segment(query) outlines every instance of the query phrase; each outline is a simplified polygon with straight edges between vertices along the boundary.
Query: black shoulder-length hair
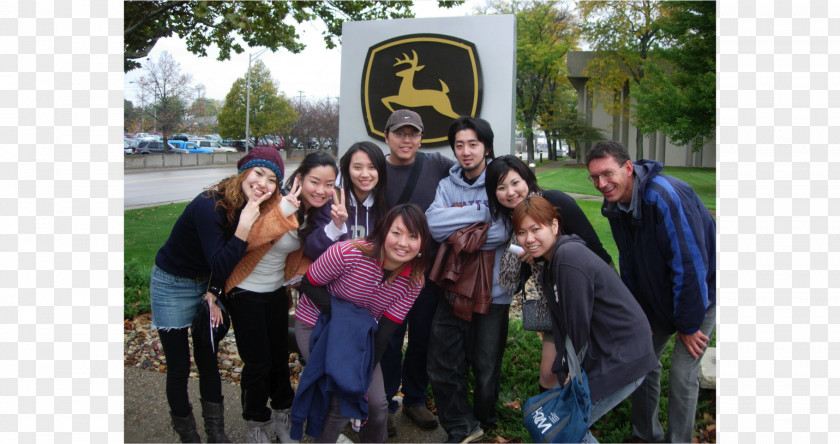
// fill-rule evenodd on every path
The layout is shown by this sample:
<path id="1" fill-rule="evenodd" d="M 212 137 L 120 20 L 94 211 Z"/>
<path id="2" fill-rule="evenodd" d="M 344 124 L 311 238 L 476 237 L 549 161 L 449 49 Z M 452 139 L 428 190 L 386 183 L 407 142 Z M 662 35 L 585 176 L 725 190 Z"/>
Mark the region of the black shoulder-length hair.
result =
<path id="1" fill-rule="evenodd" d="M 341 184 L 342 188 L 350 193 L 360 206 L 362 202 L 358 200 L 350 175 L 351 162 L 354 154 L 358 152 L 364 152 L 369 158 L 378 174 L 378 181 L 372 192 L 374 200 L 372 210 L 375 222 L 384 217 L 387 210 L 386 194 L 387 174 L 386 160 L 380 148 L 372 143 L 368 142 L 357 142 L 350 147 L 340 160 Z M 345 192 L 345 198 L 349 195 Z"/>
<path id="2" fill-rule="evenodd" d="M 517 173 L 525 182 L 528 187 L 528 194 L 545 192 L 537 183 L 537 178 L 531 169 L 521 160 L 517 157 L 512 155 L 503 155 L 493 160 L 487 167 L 485 175 L 485 187 L 488 199 L 488 206 L 492 219 L 496 220 L 503 215 L 508 217 L 505 220 L 506 224 L 512 216 L 513 210 L 502 205 L 499 201 L 496 195 L 496 190 L 500 182 L 506 179 L 506 177 L 511 170 Z"/>

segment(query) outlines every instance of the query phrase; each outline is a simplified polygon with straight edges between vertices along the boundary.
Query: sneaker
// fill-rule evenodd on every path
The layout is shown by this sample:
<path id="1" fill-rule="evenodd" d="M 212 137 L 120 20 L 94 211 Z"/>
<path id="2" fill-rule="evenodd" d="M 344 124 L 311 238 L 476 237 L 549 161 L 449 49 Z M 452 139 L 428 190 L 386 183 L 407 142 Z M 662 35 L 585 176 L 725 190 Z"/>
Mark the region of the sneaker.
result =
<path id="1" fill-rule="evenodd" d="M 392 437 L 397 435 L 397 429 L 395 425 L 395 418 L 393 413 L 389 413 L 387 419 L 387 435 L 388 437 Z"/>
<path id="2" fill-rule="evenodd" d="M 484 432 L 482 428 L 478 425 L 460 442 L 463 443 L 471 443 L 480 441 L 484 436 Z"/>
<path id="3" fill-rule="evenodd" d="M 368 420 L 367 418 L 363 420 L 354 418 L 351 418 L 350 423 L 351 421 L 351 426 L 352 430 L 358 433 L 359 433 L 362 428 L 363 427 L 367 424 Z"/>
<path id="4" fill-rule="evenodd" d="M 403 413 L 413 421 L 418 427 L 425 429 L 432 429 L 437 427 L 438 422 L 434 415 L 423 405 L 419 406 L 403 406 Z"/>
<path id="5" fill-rule="evenodd" d="M 272 426 L 272 421 L 270 418 L 268 421 L 262 422 L 246 420 L 246 423 L 248 427 L 247 442 L 250 443 L 271 443 L 273 439 L 269 437 L 269 430 Z"/>
<path id="6" fill-rule="evenodd" d="M 290 430 L 291 426 L 290 419 L 290 408 L 285 409 L 272 409 L 272 418 L 274 426 L 274 431 L 280 443 L 297 443 L 297 440 L 293 440 L 290 436 Z"/>
<path id="7" fill-rule="evenodd" d="M 354 444 L 354 442 L 342 433 L 341 433 L 338 438 L 336 442 L 338 444 L 348 443 L 349 444 Z"/>

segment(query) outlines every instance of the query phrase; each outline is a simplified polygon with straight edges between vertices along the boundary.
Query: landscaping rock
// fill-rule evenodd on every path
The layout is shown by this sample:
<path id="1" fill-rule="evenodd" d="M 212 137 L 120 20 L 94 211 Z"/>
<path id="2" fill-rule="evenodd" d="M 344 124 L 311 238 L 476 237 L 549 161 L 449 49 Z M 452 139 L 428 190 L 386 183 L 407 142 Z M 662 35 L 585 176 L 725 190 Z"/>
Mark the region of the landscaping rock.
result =
<path id="1" fill-rule="evenodd" d="M 701 358 L 700 370 L 698 376 L 700 387 L 704 389 L 716 389 L 716 348 L 712 347 L 708 347 Z"/>

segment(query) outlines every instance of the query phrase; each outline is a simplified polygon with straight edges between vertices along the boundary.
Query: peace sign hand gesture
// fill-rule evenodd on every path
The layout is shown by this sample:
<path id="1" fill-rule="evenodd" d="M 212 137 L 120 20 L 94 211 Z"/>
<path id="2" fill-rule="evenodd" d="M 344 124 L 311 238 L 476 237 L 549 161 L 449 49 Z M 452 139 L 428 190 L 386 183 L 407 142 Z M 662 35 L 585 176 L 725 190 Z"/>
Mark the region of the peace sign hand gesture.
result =
<path id="1" fill-rule="evenodd" d="M 300 206 L 300 202 L 299 197 L 301 192 L 301 188 L 298 177 L 296 176 L 293 182 L 292 188 L 288 194 L 283 198 L 285 199 L 297 208 L 301 207 Z"/>
<path id="2" fill-rule="evenodd" d="M 260 204 L 264 201 L 271 197 L 272 193 L 269 192 L 256 199 L 249 199 L 245 206 L 241 212 L 235 235 L 241 239 L 246 240 L 251 228 L 260 215 Z"/>
<path id="3" fill-rule="evenodd" d="M 333 192 L 334 202 L 331 206 L 331 210 L 330 215 L 336 228 L 340 229 L 349 217 L 345 204 L 345 197 L 344 188 L 340 189 L 340 200 L 339 198 L 339 194 L 334 187 Z"/>

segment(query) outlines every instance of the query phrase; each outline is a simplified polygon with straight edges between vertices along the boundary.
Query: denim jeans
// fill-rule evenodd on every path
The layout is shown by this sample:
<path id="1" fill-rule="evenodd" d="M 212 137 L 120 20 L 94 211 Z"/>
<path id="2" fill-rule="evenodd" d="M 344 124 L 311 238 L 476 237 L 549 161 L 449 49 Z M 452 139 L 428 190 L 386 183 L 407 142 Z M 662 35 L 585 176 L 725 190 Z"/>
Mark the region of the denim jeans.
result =
<path id="1" fill-rule="evenodd" d="M 368 405 L 369 415 L 366 423 L 361 429 L 359 433 L 360 442 L 369 443 L 383 443 L 388 441 L 387 430 L 388 406 L 385 396 L 382 374 L 381 365 L 377 364 L 374 368 L 370 386 L 368 390 Z M 335 443 L 350 419 L 341 415 L 339 400 L 337 396 L 333 396 L 328 414 L 324 421 L 321 437 L 312 440 L 316 442 Z M 310 340 L 314 327 L 295 319 L 295 335 L 298 346 L 304 359 L 308 361 L 310 354 Z"/>
<path id="2" fill-rule="evenodd" d="M 384 378 L 386 396 L 389 401 L 389 413 L 396 413 L 399 404 L 392 398 L 397 394 L 402 383 L 403 405 L 408 406 L 425 406 L 426 394 L 429 378 L 426 371 L 429 340 L 432 322 L 438 302 L 437 285 L 428 279 L 403 323 L 396 329 L 387 348 L 380 361 Z M 406 329 L 408 333 L 408 344 L 406 348 L 404 360 L 402 350 Z"/>
<path id="3" fill-rule="evenodd" d="M 678 340 L 675 344 L 671 358 L 671 364 L 669 377 L 668 412 L 668 433 L 666 437 L 658 418 L 660 390 L 661 366 L 647 374 L 643 383 L 632 395 L 632 436 L 650 442 L 691 442 L 694 426 L 699 386 L 698 378 L 701 356 L 696 359 L 689 353 L 683 342 Z M 673 333 L 654 329 L 652 338 L 654 351 L 657 357 L 661 356 Z M 705 318 L 699 329 L 710 338 L 716 324 L 716 307 L 714 306 L 706 311 Z"/>
<path id="4" fill-rule="evenodd" d="M 203 296 L 208 288 L 209 280 L 200 280 L 174 275 L 159 268 L 155 265 L 152 269 L 150 279 L 150 302 L 152 317 L 152 325 L 156 328 L 161 330 L 186 328 L 190 326 Z"/>
<path id="5" fill-rule="evenodd" d="M 471 322 L 465 321 L 452 314 L 442 305 L 438 306 L 433 319 L 428 358 L 428 372 L 434 395 L 440 423 L 447 432 L 466 435 L 477 425 L 487 428 L 497 420 L 495 408 L 500 388 L 502 358 L 507 337 L 509 316 L 509 305 L 491 304 L 488 314 L 473 314 Z M 467 371 L 471 366 L 475 380 L 472 409 L 469 403 L 467 385 Z"/>
<path id="6" fill-rule="evenodd" d="M 646 377 L 643 376 L 610 394 L 591 404 L 589 428 L 598 420 L 614 408 L 635 391 L 641 384 Z M 583 443 L 598 443 L 598 441 L 588 429 L 582 441 Z"/>
<path id="7" fill-rule="evenodd" d="M 285 409 L 291 406 L 295 393 L 291 386 L 288 364 L 288 299 L 283 286 L 272 293 L 258 293 L 236 288 L 230 292 L 229 309 L 233 324 L 238 352 L 244 364 L 240 383 L 241 393 L 242 415 L 245 420 L 264 422 L 270 419 L 272 411 L 265 406 L 270 397 L 272 409 Z"/>

